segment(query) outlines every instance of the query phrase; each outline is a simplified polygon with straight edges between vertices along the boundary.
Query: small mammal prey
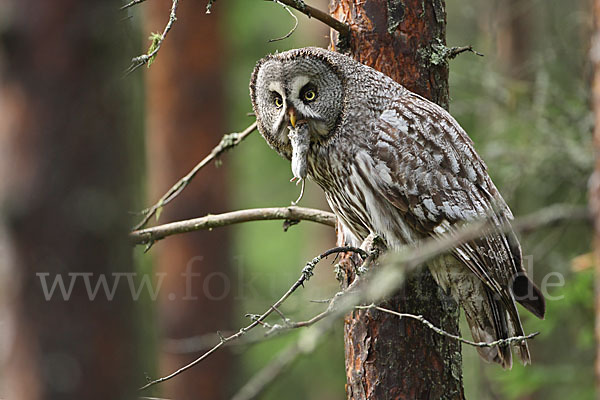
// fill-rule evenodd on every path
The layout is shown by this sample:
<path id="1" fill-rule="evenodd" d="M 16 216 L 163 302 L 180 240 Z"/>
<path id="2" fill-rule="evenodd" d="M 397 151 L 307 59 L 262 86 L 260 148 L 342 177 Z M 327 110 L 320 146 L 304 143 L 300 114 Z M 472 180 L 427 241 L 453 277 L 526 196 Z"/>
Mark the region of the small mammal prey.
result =
<path id="1" fill-rule="evenodd" d="M 289 130 L 288 137 L 291 143 L 292 149 L 292 154 L 291 167 L 293 175 L 291 182 L 297 181 L 296 185 L 301 182 L 302 184 L 301 192 L 299 198 L 295 201 L 291 203 L 296 206 L 303 196 L 304 191 L 305 179 L 307 175 L 307 156 L 310 145 L 310 138 L 309 127 L 307 123 L 303 121 L 299 121 L 297 124 L 288 126 Z"/>

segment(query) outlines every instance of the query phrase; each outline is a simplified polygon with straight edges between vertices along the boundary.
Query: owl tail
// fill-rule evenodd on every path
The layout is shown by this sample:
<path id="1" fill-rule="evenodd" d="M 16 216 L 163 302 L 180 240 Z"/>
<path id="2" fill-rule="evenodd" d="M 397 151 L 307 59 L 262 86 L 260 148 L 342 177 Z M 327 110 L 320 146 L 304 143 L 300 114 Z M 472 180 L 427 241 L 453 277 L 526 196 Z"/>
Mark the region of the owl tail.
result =
<path id="1" fill-rule="evenodd" d="M 507 338 L 523 335 L 523 330 L 514 301 L 512 305 L 513 309 L 509 312 L 503 302 L 495 297 L 489 288 L 462 264 L 452 257 L 441 257 L 430 264 L 430 271 L 439 285 L 455 299 L 463 309 L 474 341 L 488 343 Z M 498 345 L 491 347 L 476 347 L 479 354 L 485 361 L 499 363 L 504 369 L 510 369 L 512 365 L 512 353 L 510 345 Z M 513 345 L 516 349 L 523 364 L 529 364 L 531 360 L 527 343 L 524 341 Z"/>
<path id="2" fill-rule="evenodd" d="M 468 297 L 462 299 L 461 304 L 465 312 L 466 317 L 474 342 L 483 342 L 488 343 L 511 337 L 519 336 L 523 336 L 523 330 L 520 319 L 513 320 L 502 302 L 496 299 L 488 288 L 481 286 L 482 291 L 477 295 Z M 491 347 L 477 347 L 478 354 L 485 360 L 491 362 L 499 363 L 504 368 L 509 370 L 512 366 L 512 353 L 510 345 L 498 345 Z M 521 362 L 525 365 L 531 363 L 530 355 L 527 343 L 524 341 L 513 345 L 516 347 Z"/>

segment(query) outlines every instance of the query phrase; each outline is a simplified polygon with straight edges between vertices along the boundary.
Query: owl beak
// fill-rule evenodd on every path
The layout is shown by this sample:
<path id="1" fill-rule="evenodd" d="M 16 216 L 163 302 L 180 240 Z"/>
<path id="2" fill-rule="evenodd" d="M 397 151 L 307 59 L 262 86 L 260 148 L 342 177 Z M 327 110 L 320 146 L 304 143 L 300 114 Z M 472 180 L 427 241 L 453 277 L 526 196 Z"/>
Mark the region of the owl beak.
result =
<path id="1" fill-rule="evenodd" d="M 293 128 L 295 128 L 297 118 L 296 114 L 296 110 L 292 107 L 291 106 L 288 110 L 288 114 L 290 122 Z"/>

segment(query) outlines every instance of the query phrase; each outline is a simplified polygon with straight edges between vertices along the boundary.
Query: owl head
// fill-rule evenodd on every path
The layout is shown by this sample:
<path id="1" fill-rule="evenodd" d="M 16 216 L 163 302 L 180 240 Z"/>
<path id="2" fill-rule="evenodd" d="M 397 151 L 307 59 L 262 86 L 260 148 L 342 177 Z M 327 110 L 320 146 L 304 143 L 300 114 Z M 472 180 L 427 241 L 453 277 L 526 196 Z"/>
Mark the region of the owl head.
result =
<path id="1" fill-rule="evenodd" d="M 297 124 L 306 124 L 310 142 L 324 143 L 332 136 L 343 112 L 344 82 L 341 73 L 336 65 L 335 53 L 317 48 L 304 48 L 267 56 L 258 62 L 252 75 L 250 86 L 251 98 L 259 130 L 271 146 L 283 156 L 290 159 L 292 155 L 292 144 L 288 136 L 289 130 L 295 128 Z"/>

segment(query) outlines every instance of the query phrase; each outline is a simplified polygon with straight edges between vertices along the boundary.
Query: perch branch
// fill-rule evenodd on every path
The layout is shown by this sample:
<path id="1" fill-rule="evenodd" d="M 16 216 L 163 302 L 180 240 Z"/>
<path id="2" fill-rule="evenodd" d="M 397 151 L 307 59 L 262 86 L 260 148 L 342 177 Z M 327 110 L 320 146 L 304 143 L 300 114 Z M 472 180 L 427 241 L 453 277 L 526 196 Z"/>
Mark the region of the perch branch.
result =
<path id="1" fill-rule="evenodd" d="M 207 351 L 202 355 L 190 363 L 182 367 L 169 375 L 150 381 L 139 389 L 141 391 L 154 385 L 168 380 L 191 368 L 202 361 L 207 358 L 213 353 L 228 342 L 235 340 L 241 337 L 249 331 L 259 325 L 284 302 L 301 286 L 312 277 L 314 268 L 324 258 L 330 255 L 347 252 L 354 252 L 366 257 L 365 253 L 362 249 L 346 246 L 329 249 L 306 264 L 302 270 L 299 278 L 282 296 L 261 315 L 253 319 L 252 323 L 241 329 L 236 333 L 226 337 L 221 337 L 220 342 Z"/>
<path id="2" fill-rule="evenodd" d="M 236 146 L 241 142 L 255 130 L 257 126 L 256 121 L 240 133 L 227 134 L 223 136 L 219 144 L 201 161 L 186 175 L 182 178 L 165 193 L 156 204 L 151 207 L 146 209 L 141 212 L 144 216 L 141 222 L 134 227 L 135 231 L 146 225 L 149 220 L 156 212 L 175 198 L 181 193 L 200 170 L 227 150 Z"/>
<path id="3" fill-rule="evenodd" d="M 134 231 L 129 234 L 130 241 L 134 244 L 146 244 L 154 242 L 175 234 L 226 226 L 233 224 L 254 221 L 274 220 L 297 221 L 303 220 L 310 221 L 330 226 L 335 226 L 335 217 L 332 213 L 320 210 L 293 206 L 288 207 L 274 208 L 266 208 L 250 209 L 237 211 L 174 222 L 157 226 Z"/>
<path id="4" fill-rule="evenodd" d="M 145 54 L 135 57 L 131 60 L 131 64 L 125 73 L 128 74 L 134 71 L 141 66 L 147 63 L 155 57 L 160 49 L 162 44 L 172 27 L 174 23 L 177 19 L 176 14 L 179 0 L 172 0 L 171 10 L 170 12 L 169 19 L 162 33 L 153 43 L 151 47 L 152 50 Z M 137 3 L 134 0 L 132 5 L 140 3 L 145 0 L 141 0 Z"/>

